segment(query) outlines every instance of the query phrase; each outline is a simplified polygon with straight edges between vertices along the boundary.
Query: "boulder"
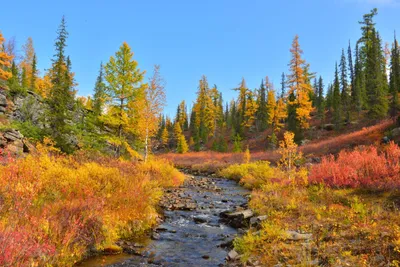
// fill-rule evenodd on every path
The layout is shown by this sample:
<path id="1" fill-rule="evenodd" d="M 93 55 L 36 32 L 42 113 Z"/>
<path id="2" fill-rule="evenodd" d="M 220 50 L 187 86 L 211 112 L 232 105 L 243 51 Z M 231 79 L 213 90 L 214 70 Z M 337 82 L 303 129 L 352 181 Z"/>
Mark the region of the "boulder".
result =
<path id="1" fill-rule="evenodd" d="M 259 228 L 261 227 L 261 223 L 266 220 L 268 219 L 267 215 L 261 215 L 263 216 L 252 217 L 250 220 L 250 226 L 252 227 Z"/>
<path id="2" fill-rule="evenodd" d="M 220 213 L 221 221 L 222 222 L 226 223 L 231 226 L 235 228 L 237 228 L 248 227 L 250 223 L 250 219 L 254 214 L 251 209 L 247 209 L 245 210 L 238 211 L 230 212 L 232 211 L 227 211 Z"/>
<path id="3" fill-rule="evenodd" d="M 239 256 L 239 255 L 233 248 L 228 254 L 228 260 L 232 261 L 236 260 Z"/>
<path id="4" fill-rule="evenodd" d="M 306 240 L 307 241 L 312 239 L 312 234 L 305 234 L 299 233 L 295 231 L 289 231 L 291 230 L 287 231 L 286 230 L 287 237 L 288 235 L 287 240 L 294 241 L 302 241 Z"/>
<path id="5" fill-rule="evenodd" d="M 23 137 L 21 133 L 17 130 L 11 129 L 12 130 L 8 130 L 3 134 L 4 138 L 8 140 L 9 141 L 13 142 L 19 140 L 21 140 Z"/>

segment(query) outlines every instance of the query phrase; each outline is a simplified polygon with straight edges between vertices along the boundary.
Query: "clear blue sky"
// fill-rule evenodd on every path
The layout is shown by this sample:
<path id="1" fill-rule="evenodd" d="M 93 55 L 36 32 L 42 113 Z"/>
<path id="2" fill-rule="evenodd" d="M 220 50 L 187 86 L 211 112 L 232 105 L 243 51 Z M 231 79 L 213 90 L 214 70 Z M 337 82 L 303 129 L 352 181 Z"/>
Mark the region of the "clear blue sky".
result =
<path id="1" fill-rule="evenodd" d="M 189 105 L 194 101 L 199 79 L 204 73 L 208 78 L 210 85 L 216 84 L 223 93 L 224 100 L 228 101 L 237 94 L 231 89 L 237 86 L 243 76 L 246 80 L 249 88 L 258 87 L 262 78 L 268 75 L 278 88 L 281 74 L 287 71 L 287 66 L 290 56 L 289 49 L 294 35 L 299 34 L 305 58 L 311 65 L 311 70 L 323 76 L 326 84 L 331 80 L 335 62 L 340 58 L 341 48 L 347 48 L 349 38 L 354 43 L 360 34 L 358 21 L 375 6 L 380 10 L 376 20 L 378 29 L 385 41 L 392 41 L 394 29 L 400 32 L 400 0 L 284 0 L 274 1 L 260 0 L 256 1 L 222 0 L 149 0 L 143 1 L 57 0 L 19 1 L 1 1 L 1 11 L 0 29 L 7 38 L 15 36 L 19 48 L 29 36 L 33 38 L 41 72 L 50 66 L 50 60 L 54 52 L 54 42 L 61 17 L 65 15 L 69 34 L 67 53 L 71 56 L 73 70 L 78 83 L 79 95 L 88 95 L 92 93 L 100 62 L 107 62 L 110 56 L 116 52 L 123 41 L 128 42 L 134 52 L 140 68 L 150 73 L 154 64 L 160 64 L 162 74 L 167 82 L 167 102 L 166 114 L 174 115 L 176 107 L 181 100 L 185 99 Z"/>

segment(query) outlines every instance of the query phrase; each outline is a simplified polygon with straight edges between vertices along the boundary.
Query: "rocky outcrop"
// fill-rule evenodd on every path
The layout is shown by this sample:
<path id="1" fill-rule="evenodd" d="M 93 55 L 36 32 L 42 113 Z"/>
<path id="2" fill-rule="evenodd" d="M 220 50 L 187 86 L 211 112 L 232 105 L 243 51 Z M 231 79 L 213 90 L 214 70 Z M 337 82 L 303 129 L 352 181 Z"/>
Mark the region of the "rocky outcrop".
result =
<path id="1" fill-rule="evenodd" d="M 5 94 L 4 95 L 5 91 L 4 90 L 0 88 L 0 115 L 5 114 L 6 112 L 7 104 L 7 100 Z"/>
<path id="2" fill-rule="evenodd" d="M 3 132 L 0 133 L 0 148 L 2 149 L 6 148 L 8 153 L 12 156 L 21 156 L 24 152 L 28 152 L 29 150 L 27 145 L 25 144 L 23 135 L 18 131 L 13 129 L 8 129 Z"/>
<path id="3" fill-rule="evenodd" d="M 45 105 L 42 98 L 34 92 L 28 91 L 27 96 L 16 96 L 12 102 L 10 109 L 10 114 L 8 114 L 9 119 L 23 122 L 28 121 L 32 122 L 32 124 L 36 125 L 43 128 L 43 123 L 40 122 L 43 121 L 43 117 L 45 112 Z"/>

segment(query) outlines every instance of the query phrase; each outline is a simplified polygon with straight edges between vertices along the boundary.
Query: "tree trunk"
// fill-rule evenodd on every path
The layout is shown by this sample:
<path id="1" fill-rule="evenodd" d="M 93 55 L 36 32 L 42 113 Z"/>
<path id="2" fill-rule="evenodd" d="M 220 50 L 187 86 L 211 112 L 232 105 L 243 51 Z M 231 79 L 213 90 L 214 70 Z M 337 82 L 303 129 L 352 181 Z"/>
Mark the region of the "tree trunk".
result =
<path id="1" fill-rule="evenodd" d="M 146 132 L 145 143 L 145 154 L 144 161 L 147 162 L 148 156 L 148 145 L 149 147 L 148 140 L 148 128 L 146 128 Z"/>

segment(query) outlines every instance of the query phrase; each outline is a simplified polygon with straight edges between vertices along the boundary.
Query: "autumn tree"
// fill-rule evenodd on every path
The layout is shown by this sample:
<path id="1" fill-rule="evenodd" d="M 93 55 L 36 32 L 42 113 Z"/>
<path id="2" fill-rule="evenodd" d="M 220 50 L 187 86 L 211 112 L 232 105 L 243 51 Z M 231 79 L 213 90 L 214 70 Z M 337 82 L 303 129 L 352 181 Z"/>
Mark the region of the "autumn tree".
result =
<path id="1" fill-rule="evenodd" d="M 128 44 L 124 42 L 114 56 L 111 56 L 109 61 L 105 66 L 105 79 L 107 82 L 106 94 L 110 101 L 110 111 L 104 122 L 116 127 L 116 135 L 114 140 L 116 156 L 120 155 L 122 145 L 125 141 L 123 136 L 124 130 L 132 130 L 133 125 L 130 124 L 128 114 L 131 110 L 130 102 L 137 100 L 143 87 L 142 81 L 145 74 L 138 67 L 138 63 L 133 58 L 133 53 Z"/>
<path id="2" fill-rule="evenodd" d="M 164 107 L 166 103 L 165 89 L 165 83 L 164 79 L 160 76 L 160 66 L 155 64 L 152 75 L 149 79 L 148 84 L 144 89 L 144 96 L 140 98 L 137 101 L 138 104 L 137 109 L 139 116 L 137 127 L 140 131 L 140 135 L 143 140 L 144 138 L 145 148 L 145 155 L 144 159 L 146 162 L 148 157 L 149 151 L 149 140 L 155 135 L 157 131 L 158 121 L 158 114 L 162 113 Z"/>
<path id="3" fill-rule="evenodd" d="M 309 71 L 305 72 L 305 66 L 307 66 L 305 60 L 301 57 L 303 52 L 300 47 L 298 40 L 298 36 L 296 35 L 293 41 L 290 51 L 293 55 L 289 64 L 290 69 L 290 73 L 287 77 L 287 81 L 289 86 L 288 110 L 291 129 L 295 132 L 295 137 L 298 142 L 301 138 L 301 132 L 309 127 L 310 114 L 312 110 L 312 103 L 310 99 L 310 95 L 313 91 L 309 82 Z"/>
<path id="4" fill-rule="evenodd" d="M 289 173 L 289 178 L 291 178 L 291 172 L 292 170 L 295 166 L 296 161 L 297 161 L 302 158 L 302 153 L 298 151 L 298 146 L 294 141 L 294 133 L 290 132 L 285 132 L 284 134 L 284 138 L 279 144 L 279 148 L 278 152 L 281 156 L 281 158 L 278 164 L 282 168 Z"/>
<path id="5" fill-rule="evenodd" d="M 31 80 L 32 72 L 32 67 L 35 55 L 35 52 L 32 38 L 30 37 L 29 36 L 25 43 L 22 47 L 22 53 L 23 51 L 22 59 L 19 64 L 19 66 L 21 70 L 25 69 L 26 75 L 27 80 Z"/>
<path id="6" fill-rule="evenodd" d="M 12 75 L 9 69 L 11 66 L 11 62 L 13 58 L 11 55 L 7 54 L 7 52 L 3 49 L 3 45 L 5 40 L 1 32 L 0 33 L 0 81 L 6 81 L 12 77 Z"/>

